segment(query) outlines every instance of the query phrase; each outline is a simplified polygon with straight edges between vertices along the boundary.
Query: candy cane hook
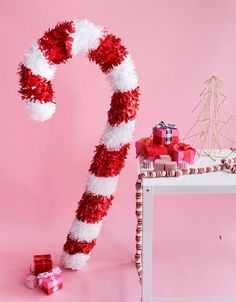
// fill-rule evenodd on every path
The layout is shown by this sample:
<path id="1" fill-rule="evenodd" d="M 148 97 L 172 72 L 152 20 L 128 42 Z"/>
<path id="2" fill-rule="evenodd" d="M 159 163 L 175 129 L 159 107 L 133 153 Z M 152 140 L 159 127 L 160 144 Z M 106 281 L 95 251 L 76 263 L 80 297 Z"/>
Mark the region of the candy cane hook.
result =
<path id="1" fill-rule="evenodd" d="M 101 26 L 97 26 L 86 20 L 58 23 L 55 28 L 47 31 L 31 48 L 25 55 L 24 62 L 19 65 L 20 83 L 20 91 L 22 99 L 26 101 L 26 107 L 33 119 L 40 121 L 46 121 L 55 113 L 56 105 L 51 81 L 55 75 L 56 65 L 67 62 L 67 60 L 77 55 L 79 51 L 86 53 L 89 59 L 99 65 L 100 69 L 104 72 L 112 87 L 113 93 L 111 100 L 111 106 L 108 112 L 108 120 L 104 131 L 96 148 L 95 154 L 90 167 L 86 188 L 78 205 L 75 217 L 63 248 L 62 261 L 65 267 L 76 270 L 84 266 L 89 258 L 98 236 L 105 216 L 112 203 L 114 193 L 116 189 L 119 174 L 124 165 L 134 130 L 136 114 L 138 107 L 138 82 L 134 64 L 126 49 L 121 43 L 120 38 L 106 32 Z"/>

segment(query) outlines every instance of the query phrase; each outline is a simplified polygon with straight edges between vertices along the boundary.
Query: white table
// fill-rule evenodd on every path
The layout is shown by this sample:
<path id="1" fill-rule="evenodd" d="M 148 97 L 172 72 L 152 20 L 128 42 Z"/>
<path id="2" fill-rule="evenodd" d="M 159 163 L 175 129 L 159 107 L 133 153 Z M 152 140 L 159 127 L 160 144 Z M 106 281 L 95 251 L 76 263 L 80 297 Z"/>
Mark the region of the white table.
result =
<path id="1" fill-rule="evenodd" d="M 189 302 L 196 301 L 207 302 L 212 301 L 220 302 L 227 301 L 236 301 L 236 297 L 232 298 L 173 298 L 152 298 L 152 239 L 153 217 L 153 195 L 170 194 L 219 194 L 236 193 L 236 175 L 223 171 L 218 172 L 198 175 L 188 175 L 175 178 L 155 178 L 157 179 L 150 178 L 143 179 L 143 259 L 142 257 L 143 265 L 142 302 L 152 302 L 156 301 L 161 302 L 173 301 L 180 302 L 184 301 Z M 202 167 L 211 166 L 217 163 L 208 157 L 200 157 L 192 167 Z M 230 154 L 229 150 L 224 150 L 225 154 Z M 231 157 L 236 157 L 235 152 Z"/>

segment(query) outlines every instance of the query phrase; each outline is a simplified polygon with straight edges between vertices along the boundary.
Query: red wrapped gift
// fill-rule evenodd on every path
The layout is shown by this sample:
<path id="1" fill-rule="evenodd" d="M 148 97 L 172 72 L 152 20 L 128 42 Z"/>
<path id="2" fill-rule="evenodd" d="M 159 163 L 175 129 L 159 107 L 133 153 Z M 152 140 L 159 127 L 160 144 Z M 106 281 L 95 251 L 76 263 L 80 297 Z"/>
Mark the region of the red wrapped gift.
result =
<path id="1" fill-rule="evenodd" d="M 159 155 L 167 155 L 168 153 L 168 149 L 163 145 L 157 145 L 152 142 L 154 141 L 150 141 L 144 148 L 144 157 L 146 158 L 153 159 L 153 160 L 159 157 Z"/>
<path id="2" fill-rule="evenodd" d="M 135 142 L 136 152 L 136 157 L 140 156 L 144 156 L 145 154 L 145 147 L 148 143 L 152 141 L 152 137 L 151 136 L 149 137 L 141 138 L 141 139 Z"/>
<path id="3" fill-rule="evenodd" d="M 37 276 L 39 284 L 39 286 L 47 295 L 51 295 L 53 293 L 63 288 L 63 278 L 61 273 L 61 269 L 58 267 L 54 267 L 52 270 L 47 272 L 41 273 Z"/>
<path id="4" fill-rule="evenodd" d="M 196 153 L 196 149 L 195 149 L 189 145 L 184 143 L 179 143 L 177 144 L 173 144 L 168 146 L 168 151 L 172 158 L 172 160 L 177 162 L 184 161 L 188 162 L 189 164 L 193 164 L 195 159 Z"/>
<path id="5" fill-rule="evenodd" d="M 49 254 L 46 254 L 42 255 L 34 255 L 33 260 L 34 258 L 34 265 L 33 272 L 35 275 L 52 270 L 52 264 L 53 266 L 51 255 Z"/>

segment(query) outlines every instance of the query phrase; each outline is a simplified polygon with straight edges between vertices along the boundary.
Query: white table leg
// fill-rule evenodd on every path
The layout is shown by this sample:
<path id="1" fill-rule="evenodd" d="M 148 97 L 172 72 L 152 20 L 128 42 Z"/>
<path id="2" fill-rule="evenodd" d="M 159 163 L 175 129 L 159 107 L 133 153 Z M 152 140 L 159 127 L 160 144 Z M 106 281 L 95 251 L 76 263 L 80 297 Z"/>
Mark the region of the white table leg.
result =
<path id="1" fill-rule="evenodd" d="M 142 259 L 143 263 L 143 273 L 142 296 L 142 302 L 151 302 L 152 300 L 152 238 L 153 216 L 153 200 L 152 187 L 145 187 L 144 185 L 143 190 L 143 255 Z"/>

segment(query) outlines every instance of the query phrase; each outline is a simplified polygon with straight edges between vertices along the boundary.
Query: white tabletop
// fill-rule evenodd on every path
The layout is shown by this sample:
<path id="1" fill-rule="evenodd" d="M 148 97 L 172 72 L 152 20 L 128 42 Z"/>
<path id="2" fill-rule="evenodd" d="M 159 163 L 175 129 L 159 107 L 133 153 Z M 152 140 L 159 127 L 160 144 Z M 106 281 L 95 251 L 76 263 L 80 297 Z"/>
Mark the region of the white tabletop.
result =
<path id="1" fill-rule="evenodd" d="M 218 171 L 220 172 L 207 173 L 205 174 L 187 175 L 176 177 L 151 178 L 143 180 L 143 186 L 153 187 L 152 188 L 154 194 L 198 194 L 196 193 L 203 194 L 210 193 L 208 194 L 231 193 L 236 193 L 236 174 L 231 173 L 226 171 Z M 215 165 L 219 163 L 221 159 L 218 159 L 215 161 L 210 158 L 211 157 L 203 156 L 196 160 L 195 164 L 189 167 L 205 167 Z M 225 149 L 221 155 L 227 155 L 231 153 L 230 150 Z M 232 153 L 230 157 L 236 157 L 236 153 Z"/>

